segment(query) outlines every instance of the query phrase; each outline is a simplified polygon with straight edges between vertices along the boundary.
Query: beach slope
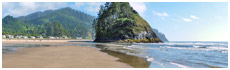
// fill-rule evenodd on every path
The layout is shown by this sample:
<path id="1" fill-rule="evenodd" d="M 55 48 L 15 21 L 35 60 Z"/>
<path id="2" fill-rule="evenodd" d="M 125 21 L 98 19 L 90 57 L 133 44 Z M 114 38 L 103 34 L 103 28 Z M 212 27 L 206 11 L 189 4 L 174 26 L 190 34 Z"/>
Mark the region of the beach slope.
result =
<path id="1" fill-rule="evenodd" d="M 118 58 L 108 55 L 105 53 L 99 51 L 99 49 L 95 48 L 88 47 L 74 46 L 56 46 L 54 47 L 45 47 L 27 48 L 23 48 L 17 51 L 12 53 L 2 54 L 2 67 L 5 68 L 125 68 L 132 67 L 124 63 L 118 62 Z"/>

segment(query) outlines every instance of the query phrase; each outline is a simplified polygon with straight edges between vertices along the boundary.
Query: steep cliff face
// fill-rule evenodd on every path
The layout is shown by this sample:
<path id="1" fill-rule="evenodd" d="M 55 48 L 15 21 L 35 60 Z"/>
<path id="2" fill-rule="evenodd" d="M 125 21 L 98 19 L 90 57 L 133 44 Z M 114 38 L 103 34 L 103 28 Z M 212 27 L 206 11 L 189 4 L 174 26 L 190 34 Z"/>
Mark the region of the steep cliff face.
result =
<path id="1" fill-rule="evenodd" d="M 168 40 L 164 34 L 160 32 L 156 29 L 153 29 L 152 27 L 153 32 L 156 34 L 158 38 L 164 42 L 168 42 Z"/>
<path id="2" fill-rule="evenodd" d="M 131 8 L 128 2 L 108 2 L 103 6 L 101 6 L 99 11 L 98 16 L 94 21 L 94 23 L 93 25 L 95 29 L 96 33 L 96 39 L 93 41 L 96 42 L 162 42 L 156 35 L 152 30 L 149 24 L 141 17 L 139 15 L 132 7 Z"/>

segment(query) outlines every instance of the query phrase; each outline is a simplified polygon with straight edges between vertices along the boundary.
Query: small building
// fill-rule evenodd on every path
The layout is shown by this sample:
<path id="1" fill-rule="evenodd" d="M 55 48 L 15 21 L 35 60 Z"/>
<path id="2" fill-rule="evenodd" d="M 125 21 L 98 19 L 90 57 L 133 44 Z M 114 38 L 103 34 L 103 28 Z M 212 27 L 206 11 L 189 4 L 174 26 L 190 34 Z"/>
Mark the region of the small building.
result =
<path id="1" fill-rule="evenodd" d="M 8 39 L 9 38 L 11 39 L 15 37 L 12 35 L 8 35 Z"/>
<path id="2" fill-rule="evenodd" d="M 82 37 L 76 37 L 76 39 L 82 39 Z"/>
<path id="3" fill-rule="evenodd" d="M 51 37 L 47 37 L 50 39 L 55 39 L 55 37 L 49 36 Z"/>
<path id="4" fill-rule="evenodd" d="M 22 35 L 17 35 L 16 38 L 19 39 L 23 37 Z"/>
<path id="5" fill-rule="evenodd" d="M 2 38 L 6 38 L 6 35 L 2 35 Z"/>
<path id="6" fill-rule="evenodd" d="M 68 37 L 63 37 L 64 39 L 68 39 Z"/>
<path id="7" fill-rule="evenodd" d="M 55 39 L 60 39 L 60 37 L 55 37 Z"/>
<path id="8" fill-rule="evenodd" d="M 27 39 L 29 37 L 27 36 L 23 36 L 24 39 Z"/>
<path id="9" fill-rule="evenodd" d="M 64 39 L 64 37 L 59 37 L 59 39 Z"/>
<path id="10" fill-rule="evenodd" d="M 37 37 L 33 36 L 30 36 L 30 38 L 35 39 Z"/>
<path id="11" fill-rule="evenodd" d="M 89 37 L 85 37 L 82 39 L 89 39 Z"/>
<path id="12" fill-rule="evenodd" d="M 38 36 L 39 39 L 43 39 L 43 36 Z"/>

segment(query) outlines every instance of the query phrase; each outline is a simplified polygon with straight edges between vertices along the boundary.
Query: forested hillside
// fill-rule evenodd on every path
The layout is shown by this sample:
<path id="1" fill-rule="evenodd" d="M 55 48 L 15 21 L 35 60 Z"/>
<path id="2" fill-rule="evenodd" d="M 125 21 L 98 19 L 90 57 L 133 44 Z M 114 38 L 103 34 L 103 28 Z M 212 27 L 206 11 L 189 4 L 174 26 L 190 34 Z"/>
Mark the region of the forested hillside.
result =
<path id="1" fill-rule="evenodd" d="M 57 21 L 53 21 L 55 22 L 49 22 L 43 25 L 38 27 L 35 29 L 34 30 L 32 33 L 33 35 L 37 36 L 37 35 L 50 36 L 64 37 L 69 36 L 69 34 L 66 29 L 67 28 L 64 28 L 62 24 Z"/>
<path id="2" fill-rule="evenodd" d="M 8 16 L 10 15 L 6 16 L 6 17 L 2 19 L 2 24 L 3 22 L 2 27 L 2 34 L 8 34 L 17 35 L 18 34 L 23 35 L 27 35 L 28 33 L 26 32 L 29 32 L 35 28 L 36 27 L 32 24 L 26 23 L 16 18 L 13 18 L 13 16 Z"/>
<path id="3" fill-rule="evenodd" d="M 66 31 L 65 35 L 73 37 L 79 37 L 88 38 L 92 38 L 92 35 L 94 35 L 94 33 L 92 29 L 92 24 L 94 17 L 82 12 L 75 10 L 72 9 L 68 7 L 64 8 L 63 8 L 56 10 L 49 10 L 42 12 L 37 12 L 30 14 L 26 16 L 22 16 L 15 18 L 14 18 L 11 16 L 7 16 L 2 19 L 3 21 L 3 34 L 7 34 L 22 35 L 20 34 L 27 35 L 42 35 L 47 36 L 47 34 L 45 33 L 39 33 L 43 31 L 38 29 L 41 28 L 45 26 L 45 24 L 49 23 L 53 24 L 57 22 L 59 23 L 63 26 L 63 30 Z M 51 36 L 55 36 L 55 34 L 51 34 Z M 37 33 L 34 32 L 39 32 Z M 55 20 L 56 22 L 54 22 Z"/>

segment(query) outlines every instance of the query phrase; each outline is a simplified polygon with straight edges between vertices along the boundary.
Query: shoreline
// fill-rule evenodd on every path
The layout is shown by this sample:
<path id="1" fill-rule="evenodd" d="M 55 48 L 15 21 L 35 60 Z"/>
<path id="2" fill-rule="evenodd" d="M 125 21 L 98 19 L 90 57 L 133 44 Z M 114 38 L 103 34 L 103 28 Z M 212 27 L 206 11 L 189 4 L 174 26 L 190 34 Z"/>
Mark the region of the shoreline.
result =
<path id="1" fill-rule="evenodd" d="M 77 40 L 75 39 L 2 39 L 2 43 L 26 43 L 30 42 L 37 43 L 50 42 L 56 42 L 54 43 L 61 42 L 74 42 L 77 41 L 75 42 L 88 41 L 92 41 L 94 40 L 82 39 Z"/>
<path id="2" fill-rule="evenodd" d="M 51 45 L 52 46 L 64 44 L 75 43 L 80 43 L 89 42 L 93 40 L 83 39 L 79 40 L 71 39 L 58 40 L 52 39 L 51 40 L 45 39 L 39 40 L 41 39 L 32 40 L 34 39 L 26 39 L 28 40 L 20 39 L 9 39 L 11 40 L 7 39 L 2 39 L 2 44 L 5 44 L 3 43 L 8 44 L 34 44 L 47 45 Z"/>
<path id="3" fill-rule="evenodd" d="M 22 48 L 14 52 L 10 53 L 6 53 L 2 54 L 2 67 L 5 68 L 130 68 L 133 67 L 123 62 L 119 62 L 119 58 L 112 56 L 107 53 L 101 51 L 97 48 L 88 47 L 76 46 L 51 46 L 49 47 L 40 47 L 26 48 Z M 80 41 L 91 41 L 89 40 L 52 40 L 48 42 L 48 40 L 43 40 L 42 42 L 30 40 L 24 41 L 26 40 L 5 40 L 3 39 L 2 43 L 11 44 L 26 44 L 24 43 L 31 44 L 48 44 L 52 45 L 66 43 L 84 43 Z"/>

